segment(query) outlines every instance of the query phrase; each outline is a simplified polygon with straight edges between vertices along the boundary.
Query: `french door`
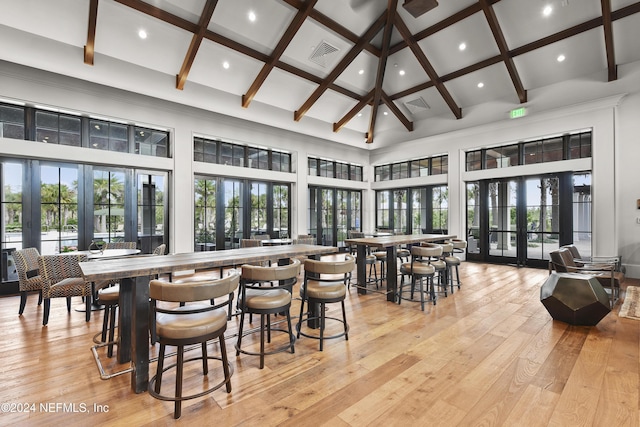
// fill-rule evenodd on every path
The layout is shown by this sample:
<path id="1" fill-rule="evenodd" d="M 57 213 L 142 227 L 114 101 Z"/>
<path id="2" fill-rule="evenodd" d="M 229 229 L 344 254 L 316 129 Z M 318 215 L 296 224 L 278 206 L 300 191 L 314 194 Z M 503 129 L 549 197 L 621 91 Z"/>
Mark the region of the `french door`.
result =
<path id="1" fill-rule="evenodd" d="M 547 265 L 550 252 L 556 249 L 562 244 L 571 243 L 573 226 L 573 193 L 571 173 L 531 177 L 518 177 L 489 180 L 467 183 L 467 224 L 468 258 L 486 262 L 507 263 L 525 266 L 543 267 Z"/>

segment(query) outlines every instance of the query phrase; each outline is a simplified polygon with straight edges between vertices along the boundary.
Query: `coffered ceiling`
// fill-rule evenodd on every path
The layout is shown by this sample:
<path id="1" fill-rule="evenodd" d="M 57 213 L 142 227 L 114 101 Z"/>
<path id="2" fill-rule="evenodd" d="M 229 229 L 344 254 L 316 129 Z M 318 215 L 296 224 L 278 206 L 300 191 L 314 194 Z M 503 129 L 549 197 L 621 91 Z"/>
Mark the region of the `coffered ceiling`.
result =
<path id="1" fill-rule="evenodd" d="M 463 122 L 468 109 L 499 100 L 507 110 L 532 104 L 530 91 L 557 83 L 597 74 L 604 84 L 618 80 L 618 66 L 640 61 L 640 2 L 629 0 L 439 0 L 437 6 L 416 18 L 403 7 L 404 0 L 45 0 L 0 0 L 0 36 L 5 40 L 0 59 L 18 63 L 107 85 L 354 145 L 373 147 L 388 134 L 406 140 L 428 133 L 431 121 Z"/>

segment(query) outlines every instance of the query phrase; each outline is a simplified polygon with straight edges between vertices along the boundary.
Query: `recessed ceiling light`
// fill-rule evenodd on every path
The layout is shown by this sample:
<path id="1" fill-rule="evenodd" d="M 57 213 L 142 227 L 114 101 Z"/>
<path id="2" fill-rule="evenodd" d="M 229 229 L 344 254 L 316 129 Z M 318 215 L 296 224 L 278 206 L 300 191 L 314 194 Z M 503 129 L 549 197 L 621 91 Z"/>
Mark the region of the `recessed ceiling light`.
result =
<path id="1" fill-rule="evenodd" d="M 223 64 L 222 63 L 224 69 L 229 69 L 230 65 L 228 61 L 224 61 Z"/>
<path id="2" fill-rule="evenodd" d="M 358 113 L 357 116 L 357 117 L 361 117 L 362 115 L 362 113 Z"/>
<path id="3" fill-rule="evenodd" d="M 553 10 L 552 6 L 550 5 L 548 5 L 543 8 L 543 12 L 542 12 L 544 16 L 550 16 Z"/>
<path id="4" fill-rule="evenodd" d="M 358 72 L 359 75 L 363 75 L 364 74 L 364 70 L 362 69 L 361 68 Z"/>
<path id="5" fill-rule="evenodd" d="M 565 55 L 561 54 L 557 57 L 557 61 L 559 62 L 563 62 L 566 58 Z"/>
<path id="6" fill-rule="evenodd" d="M 399 73 L 400 76 L 404 76 L 405 75 L 405 71 L 404 70 L 400 70 Z"/>
<path id="7" fill-rule="evenodd" d="M 100 130 L 100 126 L 96 124 L 95 126 L 94 124 L 94 128 L 97 130 Z"/>
<path id="8" fill-rule="evenodd" d="M 482 88 L 484 87 L 484 83 L 483 82 L 479 82 L 477 85 L 478 88 Z"/>
<path id="9" fill-rule="evenodd" d="M 466 47 L 466 43 L 462 42 L 463 43 L 460 43 L 458 48 L 459 48 L 460 51 L 464 51 L 465 50 L 467 46 Z"/>
<path id="10" fill-rule="evenodd" d="M 138 36 L 142 39 L 146 39 L 147 37 L 147 33 L 144 29 L 140 29 L 138 33 Z"/>
<path id="11" fill-rule="evenodd" d="M 251 22 L 255 22 L 256 18 L 256 15 L 254 11 L 250 10 L 248 14 L 248 18 Z"/>
<path id="12" fill-rule="evenodd" d="M 387 113 L 389 112 L 385 111 L 383 113 L 385 116 L 389 114 Z"/>

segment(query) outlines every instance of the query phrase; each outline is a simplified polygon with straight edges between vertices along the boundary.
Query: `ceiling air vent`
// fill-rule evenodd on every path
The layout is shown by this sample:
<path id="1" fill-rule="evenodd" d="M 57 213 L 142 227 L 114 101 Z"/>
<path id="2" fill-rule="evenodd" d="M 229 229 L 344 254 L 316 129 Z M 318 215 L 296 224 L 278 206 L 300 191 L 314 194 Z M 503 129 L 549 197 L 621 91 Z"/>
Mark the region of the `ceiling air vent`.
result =
<path id="1" fill-rule="evenodd" d="M 336 56 L 340 49 L 334 46 L 323 40 L 317 45 L 317 46 L 309 58 L 309 60 L 325 68 L 333 59 Z"/>
<path id="2" fill-rule="evenodd" d="M 413 100 L 405 102 L 404 104 L 411 113 L 411 114 L 415 115 L 430 109 L 430 107 L 422 97 L 419 97 Z"/>

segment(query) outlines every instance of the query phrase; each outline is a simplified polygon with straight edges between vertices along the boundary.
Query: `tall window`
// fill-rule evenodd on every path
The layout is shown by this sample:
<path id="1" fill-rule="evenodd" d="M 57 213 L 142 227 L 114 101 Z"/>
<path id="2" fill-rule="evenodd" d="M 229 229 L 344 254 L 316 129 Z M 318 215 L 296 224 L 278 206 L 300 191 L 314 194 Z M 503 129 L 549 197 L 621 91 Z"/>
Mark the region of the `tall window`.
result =
<path id="1" fill-rule="evenodd" d="M 224 191 L 223 195 L 224 211 L 224 222 L 225 244 L 226 249 L 239 247 L 239 243 L 243 236 L 243 230 L 242 226 L 243 222 L 242 184 L 240 181 L 228 180 L 224 180 L 223 185 Z"/>
<path id="2" fill-rule="evenodd" d="M 444 233 L 448 228 L 448 187 L 445 186 L 432 187 L 432 231 L 438 233 Z"/>
<path id="3" fill-rule="evenodd" d="M 206 179 L 195 179 L 195 251 L 215 250 L 216 246 L 216 197 L 217 179 Z"/>
<path id="4" fill-rule="evenodd" d="M 573 175 L 573 244 L 577 246 L 581 255 L 586 256 L 591 256 L 591 210 L 592 206 L 591 195 L 591 173 L 579 173 Z"/>
<path id="5" fill-rule="evenodd" d="M 267 234 L 268 221 L 267 218 L 267 184 L 263 183 L 251 182 L 251 195 L 250 218 L 251 235 Z"/>
<path id="6" fill-rule="evenodd" d="M 381 229 L 389 229 L 390 225 L 390 214 L 389 191 L 378 191 L 376 194 L 376 214 L 377 212 L 376 221 L 376 228 Z"/>
<path id="7" fill-rule="evenodd" d="M 362 231 L 361 226 L 361 192 L 357 191 L 350 192 L 351 201 L 350 206 L 351 211 L 349 229 L 356 231 Z"/>
<path id="8" fill-rule="evenodd" d="M 407 198 L 408 194 L 408 189 L 395 189 L 392 194 L 394 207 L 393 208 L 393 230 L 395 234 L 406 234 L 408 230 L 407 228 L 408 212 Z"/>
<path id="9" fill-rule="evenodd" d="M 164 241 L 165 227 L 165 175 L 158 175 L 139 173 L 137 183 L 137 222 L 138 226 L 137 235 L 140 242 L 142 251 L 145 253 L 151 252 L 156 247 Z"/>
<path id="10" fill-rule="evenodd" d="M 51 254 L 78 249 L 78 167 L 71 167 L 41 166 L 40 198 L 41 204 L 41 219 L 40 223 L 41 235 L 41 254 Z"/>
<path id="11" fill-rule="evenodd" d="M 0 269 L 2 273 L 2 282 L 13 281 L 17 280 L 17 274 L 15 271 L 15 265 L 11 253 L 14 249 L 19 250 L 23 248 L 23 185 L 22 181 L 23 171 L 23 166 L 19 163 L 14 163 L 4 162 L 0 165 L 2 173 L 1 178 L 2 190 L 2 264 Z"/>
<path id="12" fill-rule="evenodd" d="M 285 238 L 289 237 L 289 185 L 277 184 L 273 184 L 273 231 L 276 238 Z"/>
<path id="13" fill-rule="evenodd" d="M 466 184 L 467 210 L 466 220 L 467 224 L 467 244 L 468 242 L 467 251 L 469 253 L 480 253 L 479 238 L 480 240 L 480 211 L 481 207 L 480 196 L 480 182 L 470 182 Z"/>
<path id="14" fill-rule="evenodd" d="M 125 217 L 124 213 L 125 205 L 125 172 L 94 169 L 94 179 L 93 183 L 94 199 L 94 225 L 93 236 L 94 240 L 117 241 L 124 239 L 124 233 Z"/>

